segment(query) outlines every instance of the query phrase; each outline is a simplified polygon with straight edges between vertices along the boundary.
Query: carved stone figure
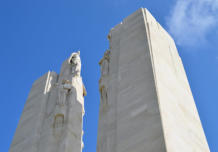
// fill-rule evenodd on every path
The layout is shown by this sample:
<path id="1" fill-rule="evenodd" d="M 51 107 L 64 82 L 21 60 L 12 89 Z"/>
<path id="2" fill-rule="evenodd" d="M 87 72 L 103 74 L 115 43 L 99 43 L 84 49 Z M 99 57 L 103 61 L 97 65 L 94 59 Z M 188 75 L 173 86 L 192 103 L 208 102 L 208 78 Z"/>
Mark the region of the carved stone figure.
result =
<path id="1" fill-rule="evenodd" d="M 53 122 L 54 131 L 53 129 L 54 133 L 53 131 L 55 137 L 57 138 L 61 137 L 62 133 L 63 133 L 64 121 L 64 115 L 62 114 L 58 114 L 56 116 L 55 114 L 54 120 L 54 124 Z"/>
<path id="2" fill-rule="evenodd" d="M 107 104 L 107 91 L 105 87 L 106 86 L 102 86 L 100 89 L 101 96 L 101 100 L 104 106 L 108 105 Z"/>
<path id="3" fill-rule="evenodd" d="M 49 71 L 37 80 L 34 83 L 24 109 L 21 120 L 26 120 L 21 122 L 21 126 L 19 125 L 9 151 L 12 152 L 77 152 L 82 152 L 83 144 L 83 132 L 82 134 L 83 126 L 83 122 L 82 120 L 85 112 L 84 107 L 84 97 L 86 93 L 85 87 L 83 83 L 82 78 L 80 75 L 81 67 L 79 52 L 71 54 L 67 59 L 63 61 L 59 74 L 54 71 Z M 34 101 L 34 106 L 31 105 Z"/>
<path id="4" fill-rule="evenodd" d="M 68 94 L 69 94 L 72 88 L 72 85 L 69 80 L 63 80 L 61 85 L 59 87 L 59 93 L 58 91 L 59 95 L 59 99 L 57 104 L 60 105 L 64 105 L 66 102 L 66 98 Z"/>
<path id="5" fill-rule="evenodd" d="M 110 52 L 111 51 L 107 50 L 104 55 L 103 59 L 101 60 L 99 64 L 100 64 L 101 68 L 101 75 L 103 76 L 108 75 L 109 69 L 110 54 Z"/>
<path id="6" fill-rule="evenodd" d="M 72 53 L 68 61 L 69 64 L 72 65 L 72 72 L 73 76 L 80 76 L 81 70 L 81 62 L 80 55 L 80 51 Z"/>
<path id="7" fill-rule="evenodd" d="M 64 124 L 64 115 L 62 114 L 57 114 L 55 117 L 54 124 L 54 128 L 62 128 Z"/>

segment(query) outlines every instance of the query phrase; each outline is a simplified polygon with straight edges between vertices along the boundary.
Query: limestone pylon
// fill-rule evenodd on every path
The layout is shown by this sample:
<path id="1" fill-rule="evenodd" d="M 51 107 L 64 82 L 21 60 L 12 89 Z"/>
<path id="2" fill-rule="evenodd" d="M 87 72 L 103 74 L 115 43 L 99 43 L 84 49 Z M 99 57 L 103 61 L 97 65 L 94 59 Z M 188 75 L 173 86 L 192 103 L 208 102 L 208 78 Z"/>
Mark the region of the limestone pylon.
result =
<path id="1" fill-rule="evenodd" d="M 62 64 L 61 71 L 59 75 L 55 72 L 50 72 L 50 71 L 35 81 L 30 92 L 27 100 L 20 120 L 12 143 L 10 148 L 10 152 L 81 152 L 83 147 L 83 140 L 82 142 L 83 131 L 82 126 L 83 126 L 84 104 L 84 96 L 86 95 L 86 91 L 82 81 L 82 77 L 80 76 L 81 68 L 80 51 L 71 54 L 71 56 Z"/>
<path id="2" fill-rule="evenodd" d="M 100 62 L 101 70 L 101 77 L 99 83 L 99 87 L 101 98 L 99 115 L 97 152 L 210 152 L 207 142 L 195 104 L 182 62 L 173 39 L 171 37 L 156 20 L 147 9 L 142 8 L 137 11 L 123 20 L 120 24 L 116 25 L 110 32 L 108 36 L 110 45 L 103 58 Z"/>

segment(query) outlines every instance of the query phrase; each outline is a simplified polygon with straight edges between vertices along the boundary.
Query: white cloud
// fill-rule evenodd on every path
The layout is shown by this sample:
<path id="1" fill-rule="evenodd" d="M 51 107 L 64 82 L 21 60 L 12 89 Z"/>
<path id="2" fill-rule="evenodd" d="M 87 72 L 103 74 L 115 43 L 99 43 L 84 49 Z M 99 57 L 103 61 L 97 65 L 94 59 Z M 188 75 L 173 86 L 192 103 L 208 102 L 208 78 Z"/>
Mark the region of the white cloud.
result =
<path id="1" fill-rule="evenodd" d="M 173 35 L 176 41 L 179 45 L 195 45 L 198 43 L 204 42 L 206 39 L 208 33 L 214 31 L 212 30 L 216 31 L 218 27 L 218 0 L 177 0 L 170 14 L 167 18 L 167 24 L 169 32 Z"/>

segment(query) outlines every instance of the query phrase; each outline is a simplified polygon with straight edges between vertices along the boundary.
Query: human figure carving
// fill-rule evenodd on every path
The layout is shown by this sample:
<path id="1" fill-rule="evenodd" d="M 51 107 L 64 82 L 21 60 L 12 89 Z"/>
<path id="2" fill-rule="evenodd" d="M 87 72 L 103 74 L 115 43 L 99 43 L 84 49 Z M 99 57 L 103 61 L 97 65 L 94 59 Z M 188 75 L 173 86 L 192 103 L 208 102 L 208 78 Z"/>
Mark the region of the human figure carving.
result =
<path id="1" fill-rule="evenodd" d="M 100 90 L 101 96 L 101 100 L 104 105 L 107 105 L 107 91 L 105 87 L 103 85 Z"/>
<path id="2" fill-rule="evenodd" d="M 59 99 L 57 104 L 60 105 L 64 105 L 65 104 L 67 95 L 69 94 L 72 88 L 72 85 L 69 80 L 63 80 L 61 85 L 59 87 Z"/>
<path id="3" fill-rule="evenodd" d="M 55 116 L 54 127 L 55 128 L 62 128 L 64 124 L 64 115 L 60 114 L 59 114 Z"/>
<path id="4" fill-rule="evenodd" d="M 99 64 L 101 65 L 101 75 L 103 76 L 108 75 L 109 71 L 109 66 L 110 56 L 110 52 L 111 51 L 107 50 L 104 55 L 103 59 L 101 60 Z"/>
<path id="5" fill-rule="evenodd" d="M 72 65 L 72 72 L 73 76 L 80 76 L 81 70 L 81 62 L 80 55 L 80 51 L 72 53 L 68 61 L 69 64 Z"/>

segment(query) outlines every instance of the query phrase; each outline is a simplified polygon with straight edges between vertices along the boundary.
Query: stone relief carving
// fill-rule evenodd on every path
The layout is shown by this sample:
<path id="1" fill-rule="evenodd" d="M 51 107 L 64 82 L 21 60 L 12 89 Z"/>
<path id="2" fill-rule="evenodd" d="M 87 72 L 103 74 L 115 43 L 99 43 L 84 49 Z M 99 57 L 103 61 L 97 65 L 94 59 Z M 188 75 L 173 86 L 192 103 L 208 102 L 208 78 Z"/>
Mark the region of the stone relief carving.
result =
<path id="1" fill-rule="evenodd" d="M 80 76 L 81 70 L 81 62 L 80 55 L 80 51 L 72 53 L 69 59 L 68 58 L 68 62 L 72 67 L 72 72 L 73 76 Z"/>
<path id="2" fill-rule="evenodd" d="M 101 68 L 101 75 L 103 76 L 108 75 L 109 71 L 109 66 L 110 56 L 110 52 L 111 51 L 107 50 L 104 55 L 103 59 L 101 60 L 99 64 L 100 64 Z"/>
<path id="3" fill-rule="evenodd" d="M 109 33 L 107 37 L 109 41 L 110 39 L 111 41 L 111 33 Z"/>
<path id="4" fill-rule="evenodd" d="M 57 103 L 59 105 L 65 105 L 66 103 L 66 98 L 67 96 L 70 92 L 72 88 L 72 85 L 69 80 L 64 80 L 63 79 L 62 84 L 59 85 L 59 89 L 58 94 L 59 99 Z"/>
<path id="5" fill-rule="evenodd" d="M 64 115 L 62 114 L 56 114 L 54 118 L 53 128 L 54 128 L 53 132 L 55 137 L 57 138 L 61 137 L 62 133 L 63 133 L 64 121 Z"/>
<path id="6" fill-rule="evenodd" d="M 62 128 L 64 124 L 64 115 L 62 114 L 57 114 L 55 117 L 54 124 L 54 128 Z"/>
<path id="7" fill-rule="evenodd" d="M 106 86 L 103 86 L 100 88 L 101 100 L 103 104 L 103 106 L 106 106 L 107 104 L 107 91 L 105 87 Z"/>

